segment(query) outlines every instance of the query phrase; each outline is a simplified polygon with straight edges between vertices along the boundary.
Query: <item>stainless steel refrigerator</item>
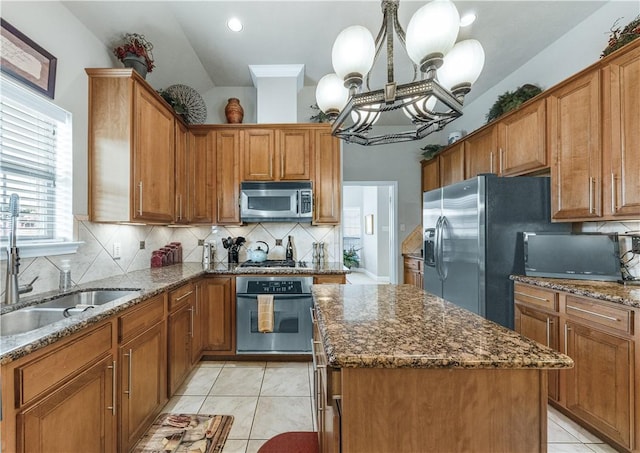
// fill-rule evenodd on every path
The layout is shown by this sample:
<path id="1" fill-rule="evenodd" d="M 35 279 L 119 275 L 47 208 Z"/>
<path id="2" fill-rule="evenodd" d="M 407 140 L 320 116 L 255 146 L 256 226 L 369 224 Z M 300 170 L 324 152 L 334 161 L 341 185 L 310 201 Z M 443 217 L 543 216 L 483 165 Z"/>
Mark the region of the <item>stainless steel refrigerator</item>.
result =
<path id="1" fill-rule="evenodd" d="M 522 232 L 551 231 L 570 231 L 571 224 L 550 224 L 550 194 L 549 177 L 498 177 L 492 174 L 486 174 L 423 194 L 424 261 L 424 289 L 447 300 L 504 326 L 514 328 L 513 286 L 509 274 L 524 274 L 524 265 Z"/>

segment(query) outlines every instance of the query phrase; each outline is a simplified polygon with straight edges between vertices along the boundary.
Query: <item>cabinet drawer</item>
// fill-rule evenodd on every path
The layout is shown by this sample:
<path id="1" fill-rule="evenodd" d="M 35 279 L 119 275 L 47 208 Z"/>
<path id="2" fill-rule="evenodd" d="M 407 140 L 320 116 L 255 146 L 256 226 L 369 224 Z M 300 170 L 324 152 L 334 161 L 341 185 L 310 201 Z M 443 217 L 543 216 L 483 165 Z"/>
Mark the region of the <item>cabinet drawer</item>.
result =
<path id="1" fill-rule="evenodd" d="M 406 269 L 412 269 L 417 271 L 421 270 L 421 260 L 414 258 L 405 258 L 404 261 L 404 265 Z"/>
<path id="2" fill-rule="evenodd" d="M 164 316 L 164 294 L 161 294 L 127 311 L 124 315 L 120 317 L 118 322 L 119 336 L 119 344 L 127 340 L 146 330 L 162 320 Z"/>
<path id="3" fill-rule="evenodd" d="M 557 293 L 554 291 L 530 286 L 515 282 L 514 287 L 514 300 L 519 302 L 537 306 L 543 308 L 553 311 L 558 311 Z"/>
<path id="4" fill-rule="evenodd" d="M 606 326 L 618 331 L 633 335 L 634 331 L 633 320 L 633 311 L 625 308 L 602 303 L 591 299 L 587 299 L 569 295 L 567 295 L 565 311 L 567 315 L 601 325 Z"/>
<path id="5" fill-rule="evenodd" d="M 20 406 L 28 403 L 46 390 L 55 386 L 61 381 L 75 374 L 83 368 L 110 351 L 112 343 L 112 328 L 111 323 L 107 323 L 78 338 L 74 341 L 62 347 L 56 349 L 50 353 L 18 369 L 19 391 L 18 397 Z"/>
<path id="6" fill-rule="evenodd" d="M 189 301 L 190 296 L 194 294 L 194 287 L 192 283 L 188 283 L 174 290 L 169 293 L 169 311 L 172 312 L 185 303 Z"/>

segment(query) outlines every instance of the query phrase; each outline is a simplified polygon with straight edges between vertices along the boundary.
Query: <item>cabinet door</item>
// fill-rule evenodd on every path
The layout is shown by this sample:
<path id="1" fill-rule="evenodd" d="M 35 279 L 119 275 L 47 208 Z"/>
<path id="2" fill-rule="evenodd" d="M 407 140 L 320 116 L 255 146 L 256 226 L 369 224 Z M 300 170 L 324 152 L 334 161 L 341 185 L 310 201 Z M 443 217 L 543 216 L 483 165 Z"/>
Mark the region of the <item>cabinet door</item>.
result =
<path id="1" fill-rule="evenodd" d="M 566 406 L 574 414 L 595 427 L 621 444 L 630 449 L 632 390 L 633 348 L 630 341 L 568 320 L 565 325 L 566 352 L 574 361 L 574 368 L 563 371 L 566 377 Z"/>
<path id="2" fill-rule="evenodd" d="M 132 183 L 134 187 L 133 193 L 136 198 L 132 204 L 134 211 L 131 216 L 135 220 L 142 220 L 164 222 L 169 223 L 173 221 L 174 209 L 174 174 L 174 118 L 172 112 L 144 88 L 136 83 L 135 87 L 134 110 L 134 139 L 133 174 Z"/>
<path id="3" fill-rule="evenodd" d="M 315 131 L 315 143 L 314 150 L 315 154 L 314 173 L 314 194 L 315 200 L 313 225 L 325 224 L 339 224 L 341 217 L 341 175 L 340 144 L 338 139 L 332 136 L 329 127 L 325 130 L 319 130 Z"/>
<path id="4" fill-rule="evenodd" d="M 26 453 L 43 453 L 52 451 L 67 452 L 116 452 L 115 440 L 116 399 L 115 392 L 115 361 L 109 356 L 80 373 L 66 384 L 52 391 L 41 401 L 18 414 L 17 421 L 18 451 Z"/>
<path id="5" fill-rule="evenodd" d="M 553 91 L 547 98 L 548 104 L 550 144 L 553 163 L 551 169 L 552 218 L 558 220 L 572 220 L 596 218 L 601 216 L 601 197 L 600 102 L 600 84 L 598 71 L 593 71 Z"/>
<path id="6" fill-rule="evenodd" d="M 278 154 L 278 172 L 280 180 L 311 180 L 312 147 L 311 136 L 311 131 L 307 129 L 284 129 L 278 131 L 277 144 Z"/>
<path id="7" fill-rule="evenodd" d="M 233 340 L 235 327 L 235 302 L 233 299 L 233 291 L 232 278 L 228 277 L 216 277 L 203 279 L 202 295 L 203 341 L 203 349 L 206 351 L 214 351 L 235 352 L 235 345 Z"/>
<path id="8" fill-rule="evenodd" d="M 275 164 L 275 134 L 273 130 L 269 129 L 247 129 L 242 131 L 242 142 L 241 147 L 243 160 L 242 167 L 242 181 L 272 181 L 276 179 Z"/>
<path id="9" fill-rule="evenodd" d="M 440 182 L 441 186 L 446 186 L 461 181 L 465 180 L 464 169 L 464 143 L 460 143 L 448 149 L 438 156 L 439 160 L 439 164 Z"/>
<path id="10" fill-rule="evenodd" d="M 239 131 L 235 130 L 218 130 L 216 133 L 216 218 L 218 224 L 240 224 L 239 197 L 240 173 L 239 159 L 240 147 L 240 138 Z"/>
<path id="11" fill-rule="evenodd" d="M 519 304 L 515 304 L 515 330 L 524 336 L 549 347 L 555 350 L 559 350 L 559 320 L 558 316 L 551 315 Z M 550 370 L 548 373 L 548 390 L 549 398 L 559 401 L 559 372 Z"/>
<path id="12" fill-rule="evenodd" d="M 175 119 L 175 199 L 174 206 L 175 210 L 174 215 L 175 223 L 180 224 L 186 224 L 190 221 L 188 213 L 189 207 L 189 168 L 190 152 L 189 148 L 190 144 L 190 134 L 186 127 L 180 122 Z"/>
<path id="13" fill-rule="evenodd" d="M 640 101 L 640 46 L 612 60 L 603 71 L 603 107 L 604 126 L 603 133 L 603 145 L 605 170 L 604 175 L 604 202 L 605 206 L 604 215 L 613 218 L 637 218 L 640 214 Z M 608 115 L 611 121 L 605 121 Z"/>
<path id="14" fill-rule="evenodd" d="M 215 136 L 215 132 L 210 130 L 197 130 L 192 132 L 192 139 L 190 149 L 189 172 L 190 177 L 189 190 L 189 215 L 191 223 L 205 223 L 209 224 L 213 223 L 213 201 L 215 184 L 214 175 L 215 156 L 216 152 Z"/>
<path id="15" fill-rule="evenodd" d="M 441 187 L 440 182 L 440 178 L 439 161 L 438 156 L 428 161 L 422 160 L 422 173 L 421 177 L 422 187 L 422 192 L 429 191 Z"/>
<path id="16" fill-rule="evenodd" d="M 499 174 L 505 176 L 522 174 L 543 169 L 548 167 L 548 156 L 546 140 L 546 108 L 544 99 L 540 99 L 508 116 L 498 122 Z"/>
<path id="17" fill-rule="evenodd" d="M 154 418 L 167 400 L 166 383 L 166 343 L 163 323 L 159 323 L 130 341 L 119 347 L 120 379 L 120 433 L 121 451 L 130 451 L 133 446 L 151 424 Z"/>
<path id="18" fill-rule="evenodd" d="M 168 371 L 169 369 L 168 381 L 169 395 L 173 395 L 186 377 L 190 370 L 191 366 L 191 341 L 193 313 L 191 304 L 185 304 L 168 316 Z"/>
<path id="19" fill-rule="evenodd" d="M 498 135 L 497 132 L 498 128 L 494 125 L 472 135 L 464 140 L 464 153 L 465 179 L 471 178 L 483 173 L 497 173 L 497 160 L 498 150 L 497 139 Z"/>
<path id="20" fill-rule="evenodd" d="M 207 296 L 203 291 L 203 280 L 199 280 L 194 283 L 195 299 L 193 309 L 193 322 L 191 348 L 191 363 L 194 364 L 199 361 L 203 348 L 203 332 L 207 329 L 204 324 L 203 299 Z"/>

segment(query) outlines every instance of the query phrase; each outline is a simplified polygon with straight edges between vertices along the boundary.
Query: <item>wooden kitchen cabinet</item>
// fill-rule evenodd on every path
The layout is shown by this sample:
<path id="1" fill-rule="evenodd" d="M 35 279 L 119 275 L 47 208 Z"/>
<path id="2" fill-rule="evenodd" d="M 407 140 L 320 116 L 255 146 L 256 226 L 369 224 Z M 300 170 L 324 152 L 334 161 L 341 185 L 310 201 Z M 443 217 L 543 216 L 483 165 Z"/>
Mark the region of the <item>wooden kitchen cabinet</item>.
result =
<path id="1" fill-rule="evenodd" d="M 346 278 L 345 274 L 341 274 L 337 275 L 335 274 L 318 274 L 313 276 L 313 284 L 346 284 Z"/>
<path id="2" fill-rule="evenodd" d="M 174 116 L 168 104 L 132 69 L 86 69 L 89 79 L 89 220 L 96 222 L 109 222 L 130 221 L 154 223 L 171 223 L 174 219 L 174 155 L 175 149 Z"/>
<path id="3" fill-rule="evenodd" d="M 581 220 L 589 220 L 602 216 L 601 145 L 600 81 L 599 71 L 589 71 L 555 89 L 547 96 L 549 140 L 552 159 L 551 172 L 552 220 Z"/>
<path id="4" fill-rule="evenodd" d="M 546 136 L 547 129 L 546 120 L 546 111 L 545 98 L 531 102 L 498 120 L 497 126 L 499 154 L 498 159 L 498 173 L 502 176 L 515 176 L 547 168 L 549 164 Z"/>
<path id="5" fill-rule="evenodd" d="M 464 141 L 457 144 L 450 147 L 445 151 L 438 155 L 439 167 L 439 175 L 440 185 L 444 187 L 451 184 L 465 180 L 464 147 Z"/>
<path id="6" fill-rule="evenodd" d="M 188 215 L 189 223 L 194 224 L 199 223 L 210 224 L 214 223 L 213 208 L 216 196 L 215 191 L 216 187 L 215 178 L 216 142 L 216 132 L 210 128 L 194 128 L 191 132 L 191 139 L 189 148 L 188 175 Z"/>
<path id="7" fill-rule="evenodd" d="M 440 179 L 439 162 L 437 157 L 434 157 L 433 159 L 421 161 L 421 182 L 422 192 L 429 191 L 441 187 L 440 183 Z"/>
<path id="8" fill-rule="evenodd" d="M 195 364 L 200 360 L 203 349 L 203 336 L 208 326 L 205 324 L 204 311 L 203 313 L 205 296 L 203 289 L 204 284 L 203 279 L 199 279 L 193 282 L 193 286 L 195 293 L 195 299 L 193 309 L 193 316 L 192 335 L 190 348 L 191 356 L 191 365 Z"/>
<path id="9" fill-rule="evenodd" d="M 195 290 L 192 283 L 188 283 L 169 293 L 169 313 L 167 325 L 168 337 L 168 395 L 173 395 L 179 387 L 186 377 L 191 369 L 192 361 L 191 349 L 192 345 L 195 305 Z"/>
<path id="10" fill-rule="evenodd" d="M 628 45 L 613 56 L 602 70 L 603 102 L 603 205 L 603 217 L 613 219 L 637 219 L 640 215 L 640 102 L 640 41 Z"/>
<path id="11" fill-rule="evenodd" d="M 276 154 L 275 131 L 272 129 L 245 129 L 241 131 L 242 167 L 242 181 L 273 181 L 277 179 L 276 170 Z"/>
<path id="12" fill-rule="evenodd" d="M 420 258 L 408 256 L 404 256 L 404 283 L 412 285 L 417 287 L 424 290 L 423 277 L 423 260 Z"/>
<path id="13" fill-rule="evenodd" d="M 231 128 L 221 128 L 216 130 L 216 223 L 223 225 L 240 225 L 240 211 L 239 207 L 240 187 L 240 130 Z"/>
<path id="14" fill-rule="evenodd" d="M 464 155 L 465 179 L 472 178 L 480 174 L 487 173 L 498 173 L 498 128 L 495 124 L 486 127 L 464 139 Z"/>
<path id="15" fill-rule="evenodd" d="M 279 180 L 310 180 L 314 151 L 312 139 L 312 135 L 313 131 L 307 128 L 283 127 L 277 130 L 276 141 L 276 168 Z"/>
<path id="16" fill-rule="evenodd" d="M 176 120 L 175 121 L 175 178 L 174 223 L 179 224 L 188 224 L 190 220 L 189 218 L 190 182 L 190 168 L 189 161 L 191 156 L 190 149 L 193 137 L 185 125 Z"/>
<path id="17" fill-rule="evenodd" d="M 336 225 L 340 224 L 341 218 L 341 150 L 339 140 L 332 135 L 329 126 L 314 131 L 315 137 L 314 143 L 315 155 L 313 184 L 314 196 L 314 206 L 313 225 L 323 224 Z"/>
<path id="18" fill-rule="evenodd" d="M 166 379 L 167 369 L 167 350 L 165 318 L 164 294 L 161 294 L 129 310 L 119 318 L 120 345 L 118 349 L 119 377 L 119 435 L 120 451 L 130 451 L 135 444 L 148 428 L 167 401 Z"/>
<path id="19" fill-rule="evenodd" d="M 207 277 L 202 280 L 202 329 L 203 355 L 221 355 L 235 354 L 235 277 Z"/>

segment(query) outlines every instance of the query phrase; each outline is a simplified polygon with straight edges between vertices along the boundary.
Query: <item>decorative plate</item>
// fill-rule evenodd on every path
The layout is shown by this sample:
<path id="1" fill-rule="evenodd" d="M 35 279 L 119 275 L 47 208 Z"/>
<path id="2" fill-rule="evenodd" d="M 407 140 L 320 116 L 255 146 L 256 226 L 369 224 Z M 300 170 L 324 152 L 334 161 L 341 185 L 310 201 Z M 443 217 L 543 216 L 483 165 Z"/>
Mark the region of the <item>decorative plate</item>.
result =
<path id="1" fill-rule="evenodd" d="M 183 115 L 185 120 L 189 124 L 202 124 L 205 122 L 207 115 L 206 105 L 201 95 L 194 89 L 188 86 L 180 84 L 176 84 L 168 87 L 165 91 L 169 93 L 171 97 L 186 108 L 186 113 Z"/>

